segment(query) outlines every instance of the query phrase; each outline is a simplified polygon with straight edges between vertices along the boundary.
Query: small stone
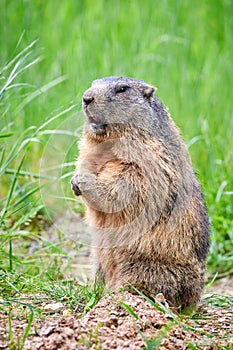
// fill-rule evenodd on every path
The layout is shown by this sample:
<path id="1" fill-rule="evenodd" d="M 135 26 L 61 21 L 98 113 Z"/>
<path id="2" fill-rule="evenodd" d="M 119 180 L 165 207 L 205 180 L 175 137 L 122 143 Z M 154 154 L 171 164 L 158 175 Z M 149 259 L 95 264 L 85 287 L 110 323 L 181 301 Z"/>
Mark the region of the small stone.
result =
<path id="1" fill-rule="evenodd" d="M 48 304 L 43 307 L 43 311 L 57 311 L 62 309 L 63 307 L 63 303 L 59 302 L 57 303 L 52 303 Z"/>

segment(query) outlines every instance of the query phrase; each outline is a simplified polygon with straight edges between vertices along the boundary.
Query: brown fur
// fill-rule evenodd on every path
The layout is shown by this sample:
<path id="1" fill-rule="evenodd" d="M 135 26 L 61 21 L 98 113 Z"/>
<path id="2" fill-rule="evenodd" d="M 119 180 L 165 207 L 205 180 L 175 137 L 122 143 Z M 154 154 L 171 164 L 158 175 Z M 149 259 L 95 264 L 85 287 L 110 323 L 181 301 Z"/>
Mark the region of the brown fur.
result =
<path id="1" fill-rule="evenodd" d="M 91 88 L 83 94 L 83 108 L 86 121 L 82 140 L 80 142 L 80 153 L 75 174 L 72 180 L 72 187 L 76 195 L 81 195 L 86 205 L 88 223 L 93 228 L 99 272 L 111 289 L 130 284 L 154 294 L 163 293 L 170 305 L 184 307 L 195 306 L 199 299 L 204 285 L 204 275 L 209 243 L 209 223 L 199 184 L 192 169 L 186 149 L 177 129 L 162 103 L 154 94 L 154 88 L 144 82 L 128 78 L 109 77 L 94 81 Z"/>

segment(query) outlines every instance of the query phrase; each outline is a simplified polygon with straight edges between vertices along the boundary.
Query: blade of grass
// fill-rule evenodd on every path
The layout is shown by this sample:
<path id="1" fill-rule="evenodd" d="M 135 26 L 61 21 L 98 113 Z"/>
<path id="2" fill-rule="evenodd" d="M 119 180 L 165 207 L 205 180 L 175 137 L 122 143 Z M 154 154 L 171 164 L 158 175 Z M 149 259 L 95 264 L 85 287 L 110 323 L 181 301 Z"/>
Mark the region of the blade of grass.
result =
<path id="1" fill-rule="evenodd" d="M 154 350 L 159 349 L 162 342 L 167 337 L 169 333 L 177 324 L 175 321 L 172 320 L 163 326 L 155 337 L 151 339 L 147 339 L 144 335 L 142 331 L 136 326 L 137 330 L 146 344 L 146 347 L 143 349 L 150 350 Z"/>
<path id="2" fill-rule="evenodd" d="M 139 290 L 133 286 L 130 287 L 134 290 L 146 300 L 159 311 L 163 313 L 165 313 L 169 315 L 172 319 L 176 321 L 178 320 L 178 316 L 175 314 L 164 305 L 158 300 L 157 300 L 155 296 L 154 298 L 156 302 L 155 302 L 150 298 L 144 294 Z"/>
<path id="3" fill-rule="evenodd" d="M 32 308 L 29 316 L 28 323 L 25 329 L 22 341 L 22 348 L 24 345 L 27 337 L 28 337 L 31 327 L 34 317 L 34 313 Z"/>
<path id="4" fill-rule="evenodd" d="M 15 174 L 12 181 L 10 189 L 8 195 L 5 207 L 3 211 L 3 213 L 1 219 L 1 224 L 4 221 L 9 205 L 11 201 L 16 184 L 17 178 L 24 161 L 25 157 L 26 154 L 24 154 L 22 158 Z"/>
<path id="5" fill-rule="evenodd" d="M 25 53 L 30 49 L 34 47 L 38 41 L 38 39 L 37 39 L 33 41 L 28 45 L 21 51 L 12 59 L 9 62 L 9 63 L 4 66 L 0 72 L 1 75 L 4 71 L 5 71 L 18 60 L 25 54 L 23 53 Z"/>
<path id="6" fill-rule="evenodd" d="M 45 85 L 41 87 L 26 97 L 21 103 L 16 110 L 16 113 L 18 113 L 28 104 L 34 99 L 40 95 L 46 92 L 50 89 L 59 84 L 63 82 L 68 78 L 66 77 L 68 76 L 64 75 L 57 78 Z M 27 68 L 29 67 L 25 67 L 25 69 Z"/>

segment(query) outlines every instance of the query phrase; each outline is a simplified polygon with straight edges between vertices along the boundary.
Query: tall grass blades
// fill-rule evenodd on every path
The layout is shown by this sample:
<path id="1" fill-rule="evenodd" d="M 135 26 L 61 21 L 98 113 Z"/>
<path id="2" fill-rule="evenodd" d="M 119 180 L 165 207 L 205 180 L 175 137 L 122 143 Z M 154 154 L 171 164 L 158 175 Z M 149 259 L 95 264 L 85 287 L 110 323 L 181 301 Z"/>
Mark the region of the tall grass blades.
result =
<path id="1" fill-rule="evenodd" d="M 0 225 L 1 229 L 0 244 L 1 268 L 5 270 L 13 271 L 24 264 L 28 265 L 26 256 L 19 258 L 18 254 L 22 255 L 24 250 L 22 248 L 26 243 L 41 239 L 40 235 L 41 231 L 35 230 L 29 223 L 39 215 L 44 213 L 44 204 L 40 195 L 41 188 L 46 185 L 41 183 L 40 167 L 40 156 L 47 141 L 45 129 L 62 115 L 70 111 L 75 106 L 69 106 L 69 108 L 60 108 L 59 114 L 52 112 L 53 115 L 39 125 L 31 125 L 25 128 L 22 122 L 22 117 L 25 111 L 25 107 L 35 98 L 41 94 L 47 93 L 49 89 L 64 81 L 64 77 L 60 77 L 45 86 L 36 90 L 29 84 L 24 82 L 23 77 L 23 73 L 33 69 L 33 67 L 41 61 L 41 57 L 36 57 L 36 45 L 37 41 L 34 41 L 19 52 L 1 69 L 0 92 L 0 109 L 2 117 L 0 125 L 0 147 L 1 151 L 0 164 L 0 174 L 1 180 L 0 187 L 1 191 L 0 202 Z M 24 91 L 25 87 L 35 90 L 25 95 Z M 52 129 L 50 133 L 55 132 Z"/>

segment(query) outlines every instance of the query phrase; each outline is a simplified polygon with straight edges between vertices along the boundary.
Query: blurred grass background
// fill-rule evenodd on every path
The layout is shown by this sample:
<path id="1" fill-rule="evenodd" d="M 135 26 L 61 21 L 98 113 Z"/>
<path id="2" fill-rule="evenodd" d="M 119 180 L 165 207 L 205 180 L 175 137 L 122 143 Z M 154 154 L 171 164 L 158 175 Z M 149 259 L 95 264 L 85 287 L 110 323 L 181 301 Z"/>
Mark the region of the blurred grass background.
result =
<path id="1" fill-rule="evenodd" d="M 50 259 L 56 255 L 49 273 L 55 278 L 59 276 L 56 265 L 59 253 L 56 246 L 44 242 L 39 255 L 32 252 L 26 256 L 20 251 L 29 238 L 39 240 L 47 219 L 46 212 L 50 210 L 49 203 L 41 197 L 41 186 L 45 186 L 39 179 L 46 171 L 56 157 L 58 164 L 62 159 L 59 181 L 63 182 L 60 198 L 71 202 L 71 207 L 76 206 L 69 188 L 69 179 L 74 168 L 73 163 L 77 154 L 76 142 L 82 122 L 78 113 L 81 109 L 81 95 L 95 78 L 111 75 L 124 75 L 144 80 L 158 87 L 157 94 L 168 107 L 188 146 L 194 167 L 202 184 L 212 225 L 212 241 L 208 266 L 211 274 L 218 272 L 220 276 L 233 274 L 233 132 L 232 98 L 233 16 L 232 0 L 198 1 L 193 2 L 177 0 L 148 1 L 72 0 L 59 2 L 38 0 L 0 0 L 0 104 L 1 120 L 0 124 L 1 166 L 0 200 L 1 218 L 0 259 L 3 273 L 23 271 L 40 276 L 49 269 L 45 262 L 45 254 Z M 46 161 L 41 166 L 41 157 L 46 152 Z M 41 270 L 38 265 L 38 256 L 41 257 Z M 59 139 L 53 139 L 60 129 Z M 79 205 L 76 210 L 81 210 Z"/>

